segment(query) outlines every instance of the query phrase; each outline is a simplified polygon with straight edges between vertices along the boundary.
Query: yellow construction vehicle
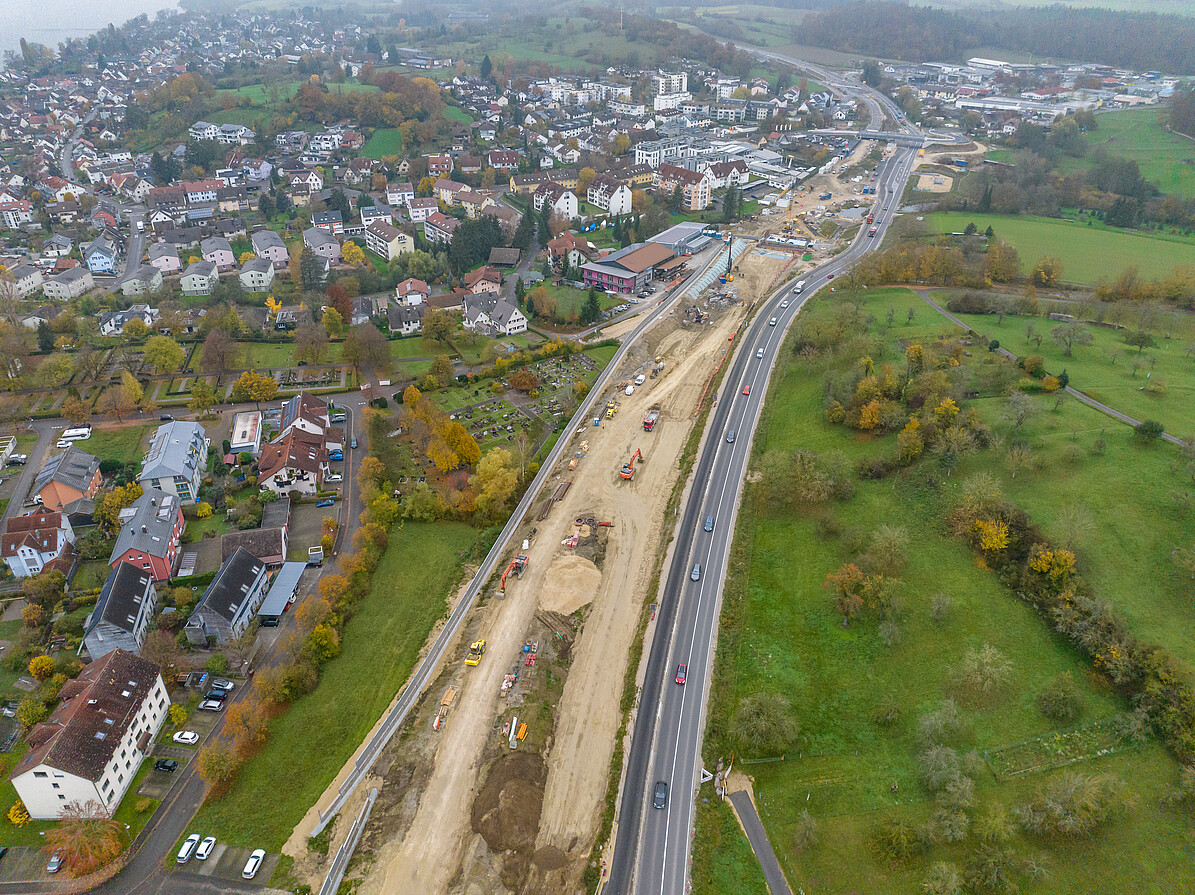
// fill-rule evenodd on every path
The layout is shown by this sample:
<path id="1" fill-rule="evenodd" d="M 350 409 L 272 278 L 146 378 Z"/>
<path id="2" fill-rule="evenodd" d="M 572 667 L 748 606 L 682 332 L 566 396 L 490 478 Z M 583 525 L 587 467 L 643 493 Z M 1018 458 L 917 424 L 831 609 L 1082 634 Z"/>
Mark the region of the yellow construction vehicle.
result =
<path id="1" fill-rule="evenodd" d="M 483 638 L 474 642 L 470 645 L 468 654 L 465 660 L 465 664 L 469 666 L 477 666 L 485 652 L 486 646 L 486 642 Z"/>

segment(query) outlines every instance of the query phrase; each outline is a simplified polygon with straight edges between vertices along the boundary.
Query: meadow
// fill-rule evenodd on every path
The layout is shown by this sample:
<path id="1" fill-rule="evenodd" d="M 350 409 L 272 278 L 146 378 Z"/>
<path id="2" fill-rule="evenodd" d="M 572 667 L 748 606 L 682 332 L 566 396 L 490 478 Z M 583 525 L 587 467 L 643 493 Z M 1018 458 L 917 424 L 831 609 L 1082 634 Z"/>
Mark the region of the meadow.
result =
<path id="1" fill-rule="evenodd" d="M 801 733 L 782 761 L 738 765 L 753 777 L 761 818 L 794 891 L 901 893 L 920 891 L 931 865 L 945 860 L 965 873 L 982 852 L 977 831 L 937 842 L 894 863 L 878 844 L 879 832 L 900 823 L 915 827 L 932 818 L 939 803 L 923 784 L 919 761 L 927 717 L 952 698 L 960 719 L 948 745 L 976 756 L 970 817 L 974 824 L 1025 802 L 1064 772 L 1046 770 L 996 778 L 999 751 L 1026 741 L 1054 763 L 1074 759 L 1068 770 L 1112 776 L 1124 786 L 1124 805 L 1088 839 L 1050 839 L 1026 833 L 1016 823 L 998 848 L 1019 856 L 1002 858 L 1023 893 L 1084 893 L 1138 887 L 1151 892 L 1183 891 L 1195 886 L 1188 816 L 1162 803 L 1161 794 L 1178 780 L 1178 765 L 1154 740 L 1101 756 L 1065 745 L 1105 726 L 1130 707 L 952 534 L 945 520 L 970 475 L 989 471 L 1009 498 L 1056 538 L 1064 506 L 1081 503 L 1090 519 L 1075 543 L 1081 570 L 1099 596 L 1110 599 L 1138 637 L 1155 640 L 1187 660 L 1182 634 L 1195 619 L 1189 589 L 1168 558 L 1174 543 L 1195 538 L 1191 516 L 1176 514 L 1173 492 L 1190 488 L 1173 469 L 1177 454 L 1170 446 L 1139 444 L 1128 429 L 1077 403 L 1036 396 L 1037 411 L 1015 436 L 1031 446 L 1032 463 L 1013 478 L 998 446 L 964 456 L 953 469 L 928 456 L 878 482 L 854 474 L 857 463 L 894 455 L 896 436 L 872 437 L 825 421 L 823 375 L 843 376 L 861 353 L 902 370 L 905 345 L 957 338 L 960 332 L 906 289 L 864 292 L 860 305 L 868 339 L 810 359 L 793 357 L 791 336 L 775 375 L 754 447 L 754 474 L 746 490 L 727 579 L 705 749 L 706 766 L 736 750 L 739 700 L 760 693 L 784 695 Z M 861 562 L 877 527 L 901 525 L 909 538 L 897 587 L 898 623 L 885 631 L 873 616 L 857 618 L 846 628 L 822 582 L 845 562 Z M 769 500 L 766 457 L 800 448 L 838 459 L 853 482 L 849 498 L 796 508 Z M 1008 362 L 974 347 L 956 377 L 981 397 L 965 401 L 1006 445 L 1012 432 L 1003 419 L 1004 392 L 1021 378 Z M 1005 683 L 985 696 L 962 685 L 966 653 L 992 644 L 1009 662 Z M 1071 724 L 1051 721 L 1037 709 L 1038 694 L 1062 672 L 1074 680 L 1082 714 Z M 729 859 L 695 850 L 694 892 L 747 893 L 758 888 L 719 869 Z M 841 298 L 824 297 L 807 310 L 806 327 L 826 329 L 844 313 Z M 804 839 L 806 808 L 817 822 L 818 836 Z"/>
<path id="2" fill-rule="evenodd" d="M 1041 257 L 1049 254 L 1062 262 L 1062 281 L 1084 285 L 1095 285 L 1102 280 L 1112 280 L 1130 266 L 1136 266 L 1141 276 L 1148 279 L 1162 278 L 1178 264 L 1191 264 L 1195 254 L 1195 238 L 1172 236 L 1149 235 L 1139 232 L 1102 228 L 1059 219 L 1024 216 L 1013 217 L 962 212 L 941 212 L 928 215 L 926 219 L 933 230 L 946 233 L 962 232 L 968 223 L 974 223 L 981 234 L 990 225 L 998 237 L 1007 241 L 1017 249 L 1023 274 L 1027 274 Z"/>
<path id="3" fill-rule="evenodd" d="M 1082 159 L 1066 158 L 1060 166 L 1065 174 L 1086 170 L 1093 164 L 1091 151 L 1101 147 L 1112 157 L 1136 161 L 1142 177 L 1158 186 L 1163 193 L 1186 199 L 1195 198 L 1195 141 L 1167 130 L 1165 126 L 1165 108 L 1153 108 L 1108 111 L 1097 115 L 1097 128 L 1085 134 L 1089 152 Z"/>
<path id="4" fill-rule="evenodd" d="M 401 133 L 397 128 L 378 128 L 371 136 L 361 151 L 361 156 L 379 160 L 388 155 L 401 155 L 403 143 Z"/>

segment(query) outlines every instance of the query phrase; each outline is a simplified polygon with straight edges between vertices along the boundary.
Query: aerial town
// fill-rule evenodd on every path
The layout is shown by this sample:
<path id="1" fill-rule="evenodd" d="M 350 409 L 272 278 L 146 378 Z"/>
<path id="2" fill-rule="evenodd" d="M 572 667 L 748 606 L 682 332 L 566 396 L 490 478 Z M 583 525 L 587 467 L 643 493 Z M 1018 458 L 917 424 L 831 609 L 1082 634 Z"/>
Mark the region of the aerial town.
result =
<path id="1" fill-rule="evenodd" d="M 1195 338 L 1195 5 L 1151 17 L 1113 3 L 995 11 L 966 0 L 947 10 L 886 2 L 639 10 L 612 6 L 372 7 L 194 0 L 50 46 L 13 32 L 0 74 L 0 859 L 0 893 L 675 893 L 1066 893 L 1195 890 L 1189 833 L 1195 795 Z"/>

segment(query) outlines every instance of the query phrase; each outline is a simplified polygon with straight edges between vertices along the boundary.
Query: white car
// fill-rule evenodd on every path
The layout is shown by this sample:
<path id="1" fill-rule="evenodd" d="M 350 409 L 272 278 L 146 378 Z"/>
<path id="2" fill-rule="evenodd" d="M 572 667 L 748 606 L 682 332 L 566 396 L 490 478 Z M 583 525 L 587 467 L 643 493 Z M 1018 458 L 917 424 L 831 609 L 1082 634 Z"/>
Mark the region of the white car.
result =
<path id="1" fill-rule="evenodd" d="M 780 302 L 780 307 L 783 308 L 787 308 L 789 304 L 788 300 L 786 299 L 785 299 Z"/>
<path id="2" fill-rule="evenodd" d="M 243 870 L 242 875 L 243 879 L 254 879 L 264 860 L 266 853 L 264 849 L 256 849 L 251 854 Z"/>
<path id="3" fill-rule="evenodd" d="M 188 745 L 193 745 L 199 742 L 199 736 L 197 732 L 187 730 L 183 730 L 174 734 L 172 738 L 173 742 Z"/>
<path id="4" fill-rule="evenodd" d="M 339 483 L 343 481 L 343 476 L 340 474 L 334 473 L 324 477 L 324 483 Z"/>
<path id="5" fill-rule="evenodd" d="M 217 842 L 216 837 L 210 836 L 203 839 L 196 850 L 194 857 L 198 860 L 202 861 L 207 859 L 211 854 Z"/>
<path id="6" fill-rule="evenodd" d="M 190 834 L 184 841 L 177 855 L 176 860 L 178 864 L 185 864 L 192 857 L 194 852 L 200 841 L 200 834 Z"/>

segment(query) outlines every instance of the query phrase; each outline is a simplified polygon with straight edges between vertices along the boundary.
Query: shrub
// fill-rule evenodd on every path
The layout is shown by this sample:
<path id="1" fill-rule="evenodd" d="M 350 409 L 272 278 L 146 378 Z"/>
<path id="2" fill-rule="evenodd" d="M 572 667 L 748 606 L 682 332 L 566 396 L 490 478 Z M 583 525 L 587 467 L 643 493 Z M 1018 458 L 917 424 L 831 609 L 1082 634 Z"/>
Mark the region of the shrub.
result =
<path id="1" fill-rule="evenodd" d="M 1045 375 L 1045 370 L 1044 359 L 1038 355 L 1032 355 L 1022 359 L 1020 365 L 1026 373 L 1034 378 L 1039 379 Z"/>
<path id="2" fill-rule="evenodd" d="M 227 673 L 229 665 L 228 657 L 221 653 L 217 653 L 209 658 L 204 668 L 210 673 L 220 675 Z"/>
<path id="3" fill-rule="evenodd" d="M 135 811 L 140 814 L 143 814 L 149 811 L 153 806 L 153 801 L 148 798 L 140 798 L 135 804 Z"/>
<path id="4" fill-rule="evenodd" d="M 1061 673 L 1037 695 L 1037 706 L 1043 715 L 1053 721 L 1069 724 L 1078 718 L 1082 710 L 1082 699 L 1077 687 L 1068 673 Z"/>

